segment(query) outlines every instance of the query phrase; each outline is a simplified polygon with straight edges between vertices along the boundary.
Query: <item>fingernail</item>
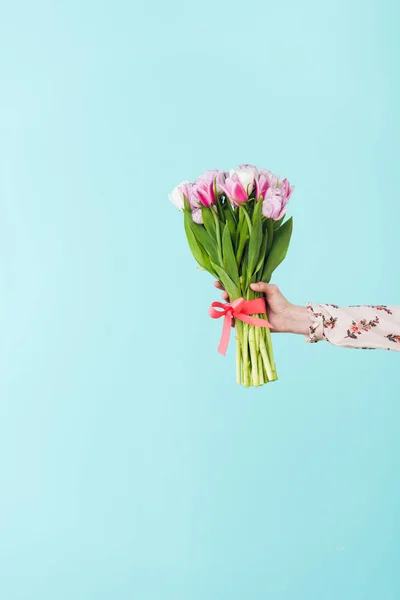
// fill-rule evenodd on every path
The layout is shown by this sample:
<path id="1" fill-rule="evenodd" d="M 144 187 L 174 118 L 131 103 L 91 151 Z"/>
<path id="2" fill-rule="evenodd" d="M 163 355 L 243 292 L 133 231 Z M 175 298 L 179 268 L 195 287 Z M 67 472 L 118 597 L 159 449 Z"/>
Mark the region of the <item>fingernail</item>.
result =
<path id="1" fill-rule="evenodd" d="M 257 288 L 259 284 L 257 283 L 252 283 L 254 284 L 250 284 L 251 289 L 253 289 Z"/>

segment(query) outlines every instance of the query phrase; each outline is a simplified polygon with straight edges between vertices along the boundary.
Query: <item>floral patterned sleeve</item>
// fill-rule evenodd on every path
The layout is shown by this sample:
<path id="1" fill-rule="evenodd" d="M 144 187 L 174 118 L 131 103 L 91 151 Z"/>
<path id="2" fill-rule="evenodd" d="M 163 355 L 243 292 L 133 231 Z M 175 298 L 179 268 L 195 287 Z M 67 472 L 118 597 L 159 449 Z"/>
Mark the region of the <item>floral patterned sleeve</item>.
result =
<path id="1" fill-rule="evenodd" d="M 317 342 L 321 340 L 325 340 L 335 345 L 344 347 L 364 349 L 380 349 L 400 351 L 400 306 L 391 306 L 377 305 L 340 307 L 330 304 L 322 304 L 314 305 L 309 303 L 307 307 L 311 321 L 309 335 L 305 338 L 309 342 Z"/>

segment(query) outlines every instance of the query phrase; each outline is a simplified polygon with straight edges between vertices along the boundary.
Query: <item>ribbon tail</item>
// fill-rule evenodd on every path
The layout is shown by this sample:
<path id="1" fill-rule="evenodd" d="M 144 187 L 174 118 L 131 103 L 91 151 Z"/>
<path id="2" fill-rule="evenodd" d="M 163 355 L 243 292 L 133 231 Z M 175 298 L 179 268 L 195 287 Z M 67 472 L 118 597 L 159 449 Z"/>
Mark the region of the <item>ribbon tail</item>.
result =
<path id="1" fill-rule="evenodd" d="M 225 314 L 224 318 L 223 329 L 220 341 L 218 348 L 218 352 L 225 356 L 227 351 L 230 335 L 232 320 L 231 316 L 229 314 Z"/>
<path id="2" fill-rule="evenodd" d="M 236 318 L 250 325 L 262 327 L 271 329 L 272 327 L 268 320 L 263 319 L 246 315 L 242 313 L 238 314 L 240 315 L 236 315 Z"/>

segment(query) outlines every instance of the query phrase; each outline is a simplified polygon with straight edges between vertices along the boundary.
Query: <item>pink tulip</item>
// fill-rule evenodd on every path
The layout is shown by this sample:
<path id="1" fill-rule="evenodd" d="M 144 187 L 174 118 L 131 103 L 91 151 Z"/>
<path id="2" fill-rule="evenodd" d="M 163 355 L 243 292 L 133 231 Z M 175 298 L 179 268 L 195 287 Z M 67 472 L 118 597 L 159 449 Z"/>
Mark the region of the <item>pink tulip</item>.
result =
<path id="1" fill-rule="evenodd" d="M 262 199 L 263 200 L 268 189 L 269 189 L 270 185 L 269 179 L 264 175 L 260 174 L 255 180 L 255 196 L 256 200 Z"/>
<path id="2" fill-rule="evenodd" d="M 216 181 L 217 193 L 222 193 L 221 185 L 225 183 L 226 176 L 225 172 L 217 169 L 209 170 L 204 172 L 198 179 L 208 182 L 212 181 Z"/>
<path id="3" fill-rule="evenodd" d="M 268 179 L 273 175 L 272 172 L 267 169 L 262 168 L 259 170 L 259 174 L 264 176 Z"/>
<path id="4" fill-rule="evenodd" d="M 220 172 L 221 171 L 217 169 L 214 169 L 210 170 L 206 170 L 203 174 L 199 176 L 199 179 L 203 179 L 206 181 L 212 181 L 217 177 Z"/>
<path id="5" fill-rule="evenodd" d="M 214 184 L 214 178 L 209 179 L 209 181 L 199 178 L 193 186 L 193 196 L 195 200 L 204 206 L 209 207 L 214 204 L 216 200 Z"/>
<path id="6" fill-rule="evenodd" d="M 266 178 L 269 183 L 269 187 L 274 188 L 278 188 L 282 182 L 278 176 L 274 174 L 270 171 L 266 169 L 260 169 L 260 176 L 262 176 Z"/>
<path id="7" fill-rule="evenodd" d="M 246 190 L 242 184 L 237 173 L 233 173 L 232 175 L 226 178 L 225 184 L 221 186 L 222 190 L 234 205 L 239 206 L 244 203 L 248 201 L 248 195 Z"/>
<path id="8" fill-rule="evenodd" d="M 288 200 L 293 192 L 294 186 L 290 186 L 290 184 L 286 177 L 282 183 L 282 188 L 284 191 L 285 198 Z"/>
<path id="9" fill-rule="evenodd" d="M 263 201 L 262 214 L 266 217 L 275 220 L 281 219 L 286 212 L 286 207 L 288 200 L 285 196 L 285 191 L 280 188 L 268 188 Z"/>

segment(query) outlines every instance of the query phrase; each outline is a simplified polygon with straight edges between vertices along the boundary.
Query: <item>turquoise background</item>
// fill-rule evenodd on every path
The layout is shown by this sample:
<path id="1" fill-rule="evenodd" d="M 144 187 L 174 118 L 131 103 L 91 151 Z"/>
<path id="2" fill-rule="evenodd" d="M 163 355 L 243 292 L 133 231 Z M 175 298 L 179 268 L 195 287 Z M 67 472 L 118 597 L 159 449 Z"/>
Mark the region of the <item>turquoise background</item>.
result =
<path id="1" fill-rule="evenodd" d="M 274 278 L 291 302 L 400 304 L 398 163 L 399 115 L 399 3 L 383 0 L 203 2 L 52 1 L 1 3 L 0 46 L 1 103 L 0 170 L 0 596 L 2 600 L 265 600 L 392 600 L 400 598 L 399 551 L 399 354 L 384 352 L 362 352 L 305 343 L 301 337 L 284 335 L 273 338 L 280 381 L 255 391 L 236 388 L 232 348 L 225 360 L 215 352 L 222 325 L 208 318 L 208 305 L 219 297 L 208 274 L 197 272 L 184 238 L 181 217 L 166 196 L 181 179 L 193 179 L 205 169 L 250 162 L 287 176 L 297 187 L 290 206 L 296 224 L 290 252 Z"/>

